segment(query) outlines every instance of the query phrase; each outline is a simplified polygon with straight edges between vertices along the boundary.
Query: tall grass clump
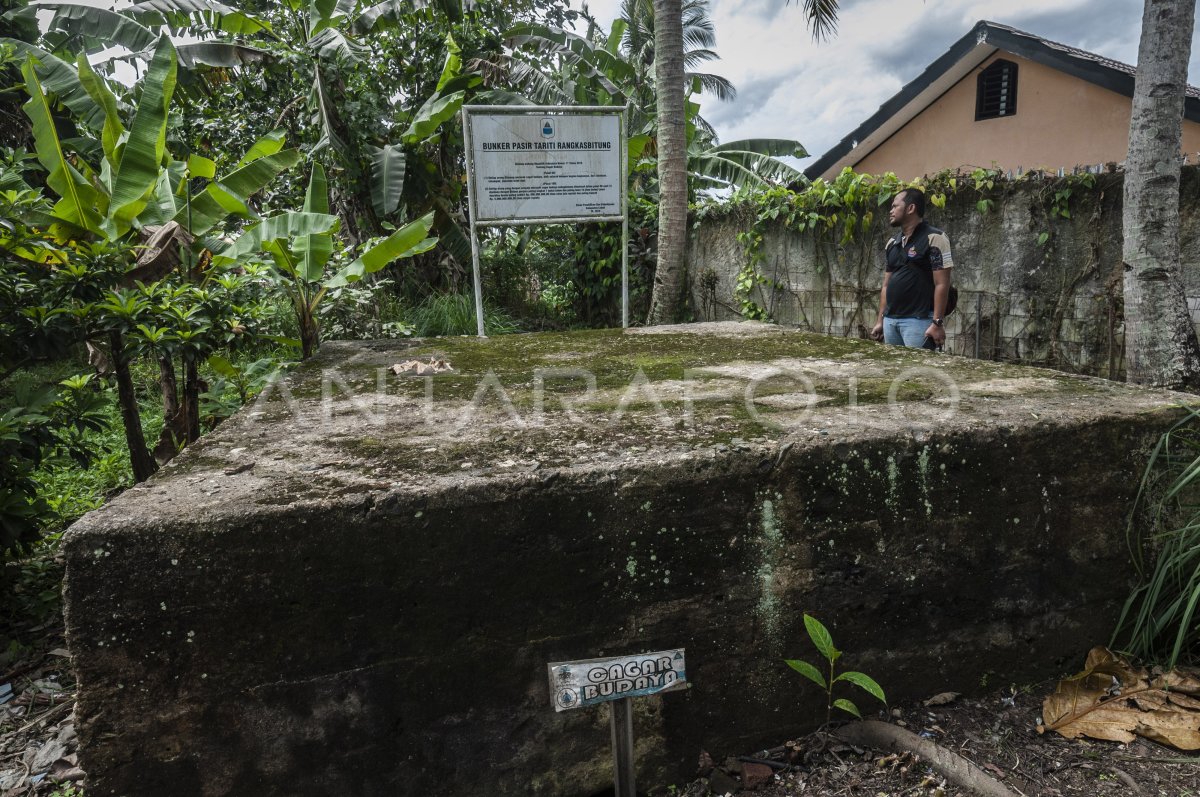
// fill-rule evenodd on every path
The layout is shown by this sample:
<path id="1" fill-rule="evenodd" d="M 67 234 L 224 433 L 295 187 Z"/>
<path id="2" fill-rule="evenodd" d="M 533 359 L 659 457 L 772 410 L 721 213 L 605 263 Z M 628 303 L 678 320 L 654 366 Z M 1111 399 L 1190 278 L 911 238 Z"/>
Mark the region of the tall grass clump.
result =
<path id="1" fill-rule="evenodd" d="M 1127 600 L 1113 636 L 1113 646 L 1140 659 L 1172 668 L 1178 663 L 1191 664 L 1200 659 L 1200 619 L 1196 616 L 1200 598 L 1200 412 L 1190 408 L 1187 416 L 1163 434 L 1153 450 L 1139 486 L 1128 529 L 1128 540 L 1140 581 Z M 1146 553 L 1156 554 L 1152 568 L 1146 567 Z"/>
<path id="2" fill-rule="evenodd" d="M 410 320 L 416 336 L 423 337 L 465 335 L 475 335 L 477 331 L 474 297 L 470 294 L 450 293 L 441 293 L 428 296 L 412 310 Z M 519 324 L 505 311 L 485 301 L 484 308 L 485 333 L 490 336 L 520 332 Z"/>

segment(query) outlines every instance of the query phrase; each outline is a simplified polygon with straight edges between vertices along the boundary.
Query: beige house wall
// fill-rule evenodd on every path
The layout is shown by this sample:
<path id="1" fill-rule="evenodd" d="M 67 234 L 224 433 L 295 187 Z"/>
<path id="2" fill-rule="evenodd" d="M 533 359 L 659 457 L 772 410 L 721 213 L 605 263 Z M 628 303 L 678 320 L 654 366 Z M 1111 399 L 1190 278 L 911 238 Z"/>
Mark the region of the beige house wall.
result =
<path id="1" fill-rule="evenodd" d="M 1041 168 L 1054 169 L 1125 160 L 1132 101 L 1125 96 L 1027 59 L 999 52 L 971 73 L 878 147 L 854 164 L 855 171 L 875 174 L 892 171 L 905 180 L 959 166 L 991 167 L 994 163 L 1004 170 Z M 1017 112 L 1011 117 L 975 121 L 977 72 L 1000 58 L 1018 64 Z M 1200 149 L 1200 124 L 1184 120 L 1183 151 L 1194 156 Z"/>

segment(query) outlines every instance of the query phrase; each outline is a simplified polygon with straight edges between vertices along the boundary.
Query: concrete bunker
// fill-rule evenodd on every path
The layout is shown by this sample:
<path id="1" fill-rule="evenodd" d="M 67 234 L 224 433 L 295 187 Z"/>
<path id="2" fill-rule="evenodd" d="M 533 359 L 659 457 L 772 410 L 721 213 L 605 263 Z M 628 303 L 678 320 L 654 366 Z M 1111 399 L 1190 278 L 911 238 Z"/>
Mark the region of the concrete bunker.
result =
<path id="1" fill-rule="evenodd" d="M 823 718 L 823 701 L 780 660 L 810 653 L 800 617 L 807 610 L 829 625 L 851 664 L 879 678 L 893 699 L 947 689 L 970 691 L 989 672 L 1018 682 L 1063 667 L 1108 633 L 1131 576 L 1122 521 L 1150 444 L 1179 416 L 1177 395 L 1045 371 L 908 351 L 748 322 L 628 330 L 370 343 L 334 343 L 149 481 L 81 520 L 66 537 L 68 631 L 79 677 L 78 724 L 90 795 L 588 795 L 610 783 L 606 709 L 554 713 L 546 681 L 546 662 L 686 647 L 689 690 L 637 701 L 638 764 L 642 783 L 681 781 L 698 749 L 737 753 L 813 726 Z M 389 365 L 437 356 L 454 370 L 427 376 L 395 375 Z"/>

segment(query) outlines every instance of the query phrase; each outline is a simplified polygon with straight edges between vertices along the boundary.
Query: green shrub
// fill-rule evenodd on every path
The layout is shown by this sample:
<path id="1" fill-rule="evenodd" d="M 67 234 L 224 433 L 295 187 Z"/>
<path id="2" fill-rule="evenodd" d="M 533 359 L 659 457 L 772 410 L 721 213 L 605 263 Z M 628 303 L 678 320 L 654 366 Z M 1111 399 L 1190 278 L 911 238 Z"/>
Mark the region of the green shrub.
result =
<path id="1" fill-rule="evenodd" d="M 467 335 L 475 335 L 477 331 L 474 297 L 469 294 L 432 294 L 420 303 L 412 312 L 411 319 L 415 335 L 422 337 Z M 489 336 L 515 333 L 521 331 L 515 320 L 505 311 L 485 301 L 484 309 L 485 333 Z"/>

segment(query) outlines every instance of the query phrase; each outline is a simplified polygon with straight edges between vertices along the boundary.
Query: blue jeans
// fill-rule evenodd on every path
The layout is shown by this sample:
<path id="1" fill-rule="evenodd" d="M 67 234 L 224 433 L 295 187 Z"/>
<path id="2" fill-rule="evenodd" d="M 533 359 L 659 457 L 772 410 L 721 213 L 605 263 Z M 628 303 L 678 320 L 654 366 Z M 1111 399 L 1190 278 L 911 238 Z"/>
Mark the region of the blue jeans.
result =
<path id="1" fill-rule="evenodd" d="M 900 318 L 884 317 L 884 342 L 893 345 L 901 345 L 918 348 L 923 345 L 928 327 L 932 322 L 932 314 L 921 318 Z"/>

